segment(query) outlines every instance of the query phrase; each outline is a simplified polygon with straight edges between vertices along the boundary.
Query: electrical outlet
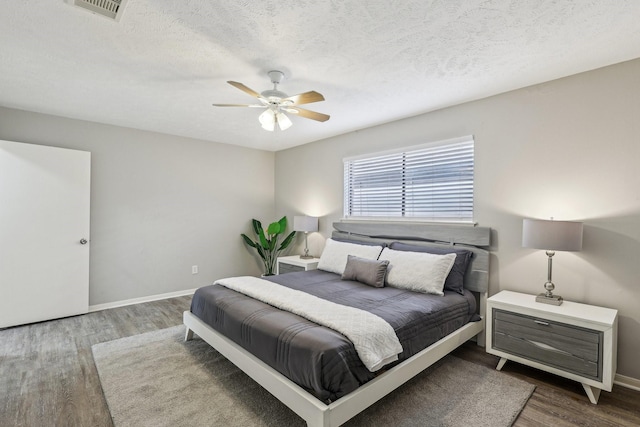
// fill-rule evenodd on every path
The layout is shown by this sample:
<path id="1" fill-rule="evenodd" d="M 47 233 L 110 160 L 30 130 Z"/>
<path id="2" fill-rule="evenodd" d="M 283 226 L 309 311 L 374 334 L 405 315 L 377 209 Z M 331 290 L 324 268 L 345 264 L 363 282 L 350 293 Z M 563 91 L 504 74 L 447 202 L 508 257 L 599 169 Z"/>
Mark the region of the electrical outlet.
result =
<path id="1" fill-rule="evenodd" d="M 198 267 L 197 265 L 193 265 L 192 268 L 192 274 L 198 274 Z"/>

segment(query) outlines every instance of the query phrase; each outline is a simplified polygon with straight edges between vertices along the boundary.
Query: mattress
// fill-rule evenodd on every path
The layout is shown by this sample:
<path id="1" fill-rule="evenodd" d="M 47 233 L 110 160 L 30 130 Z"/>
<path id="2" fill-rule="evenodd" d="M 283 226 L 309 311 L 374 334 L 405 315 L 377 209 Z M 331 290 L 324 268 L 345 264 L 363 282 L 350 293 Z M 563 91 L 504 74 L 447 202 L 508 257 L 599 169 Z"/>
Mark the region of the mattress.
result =
<path id="1" fill-rule="evenodd" d="M 191 312 L 214 329 L 229 338 L 273 368 L 325 402 L 333 401 L 351 392 L 381 372 L 370 372 L 360 360 L 352 343 L 340 333 L 218 285 L 211 285 L 197 289 L 192 300 Z M 463 295 L 446 291 L 444 297 L 388 287 L 374 288 L 355 281 L 341 280 L 340 275 L 319 270 L 312 270 L 267 277 L 271 281 L 337 303 L 368 311 L 384 319 L 393 327 L 403 348 L 398 363 L 410 357 L 469 322 L 477 319 L 475 297 L 466 290 Z"/>

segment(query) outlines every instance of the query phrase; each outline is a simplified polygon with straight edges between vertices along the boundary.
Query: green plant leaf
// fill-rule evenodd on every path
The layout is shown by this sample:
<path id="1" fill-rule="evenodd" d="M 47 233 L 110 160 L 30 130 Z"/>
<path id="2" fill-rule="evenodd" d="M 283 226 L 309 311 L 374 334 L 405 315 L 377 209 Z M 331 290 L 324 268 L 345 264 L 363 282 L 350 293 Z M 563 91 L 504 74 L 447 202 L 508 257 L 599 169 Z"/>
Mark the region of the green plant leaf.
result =
<path id="1" fill-rule="evenodd" d="M 296 231 L 292 231 L 283 241 L 278 249 L 279 251 L 284 249 L 287 248 L 292 241 L 296 234 Z"/>
<path id="2" fill-rule="evenodd" d="M 270 224 L 269 225 L 267 229 L 267 233 L 271 235 L 276 235 L 281 233 L 281 227 L 279 222 L 274 222 Z"/>
<path id="3" fill-rule="evenodd" d="M 258 235 L 262 248 L 267 249 L 269 249 L 270 245 L 269 241 L 265 236 L 264 232 L 260 227 Z"/>
<path id="4" fill-rule="evenodd" d="M 253 229 L 256 236 L 259 236 L 261 229 L 262 231 L 262 226 L 261 222 L 255 219 L 253 219 L 252 222 Z"/>
<path id="5" fill-rule="evenodd" d="M 257 247 L 255 243 L 247 236 L 245 234 L 241 234 L 242 238 L 244 239 L 245 243 L 254 248 L 256 248 Z"/>
<path id="6" fill-rule="evenodd" d="M 287 220 L 286 216 L 283 216 L 278 222 L 280 226 L 280 233 L 284 233 L 286 231 L 287 225 Z"/>

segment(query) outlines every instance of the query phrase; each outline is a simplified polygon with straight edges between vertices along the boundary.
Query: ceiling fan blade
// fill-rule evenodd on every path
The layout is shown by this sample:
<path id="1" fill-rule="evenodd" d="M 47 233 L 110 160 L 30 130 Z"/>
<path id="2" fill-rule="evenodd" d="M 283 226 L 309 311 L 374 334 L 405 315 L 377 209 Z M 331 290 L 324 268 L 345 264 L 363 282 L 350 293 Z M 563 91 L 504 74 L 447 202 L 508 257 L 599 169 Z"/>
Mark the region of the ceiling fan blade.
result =
<path id="1" fill-rule="evenodd" d="M 285 111 L 296 114 L 302 117 L 322 122 L 329 120 L 330 116 L 325 114 L 309 110 L 304 109 L 297 107 L 287 107 Z"/>
<path id="2" fill-rule="evenodd" d="M 213 106 L 222 107 L 243 107 L 262 108 L 266 108 L 266 105 L 258 104 L 212 104 Z"/>
<path id="3" fill-rule="evenodd" d="M 237 88 L 254 97 L 258 98 L 262 98 L 262 96 L 257 92 L 253 90 L 241 83 L 233 81 L 227 81 L 229 84 Z"/>
<path id="4" fill-rule="evenodd" d="M 282 99 L 283 103 L 291 102 L 295 105 L 299 105 L 317 102 L 326 100 L 321 93 L 314 91 L 307 92 L 295 95 Z"/>

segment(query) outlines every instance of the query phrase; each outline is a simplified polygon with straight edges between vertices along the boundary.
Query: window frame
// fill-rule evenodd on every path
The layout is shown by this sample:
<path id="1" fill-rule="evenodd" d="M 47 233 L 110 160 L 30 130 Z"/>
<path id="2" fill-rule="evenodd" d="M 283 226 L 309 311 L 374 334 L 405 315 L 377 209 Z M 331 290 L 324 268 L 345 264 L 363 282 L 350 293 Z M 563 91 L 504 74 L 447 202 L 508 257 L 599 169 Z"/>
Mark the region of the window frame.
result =
<path id="1" fill-rule="evenodd" d="M 355 156 L 343 158 L 343 219 L 358 221 L 404 221 L 438 223 L 474 224 L 475 206 L 475 140 L 473 134 L 460 137 L 447 139 Z M 458 182 L 467 182 L 467 189 L 463 190 L 466 185 L 458 184 L 454 186 L 452 194 L 460 196 L 459 203 L 463 200 L 470 201 L 470 206 L 462 207 L 457 214 L 449 215 L 407 215 L 406 190 L 406 176 L 408 168 L 406 158 L 412 155 L 427 159 L 430 151 L 433 159 L 439 148 L 456 145 L 461 145 L 459 159 L 464 157 L 462 153 L 471 150 L 471 171 L 469 176 L 468 165 L 466 173 L 462 173 L 463 180 Z M 398 215 L 353 215 L 351 212 L 353 187 L 349 184 L 354 180 L 351 174 L 354 162 L 359 162 L 363 163 L 367 161 L 375 162 L 377 160 L 391 162 L 394 155 L 400 155 L 405 159 L 397 173 L 402 176 L 403 187 L 400 198 L 402 204 L 395 207 L 402 213 Z M 459 174 L 465 168 L 458 167 Z M 425 195 L 430 191 L 423 191 L 419 193 Z M 392 169 L 387 168 L 386 172 L 392 172 Z M 397 193 L 399 187 L 393 187 Z M 470 192 L 468 187 L 470 183 Z"/>

